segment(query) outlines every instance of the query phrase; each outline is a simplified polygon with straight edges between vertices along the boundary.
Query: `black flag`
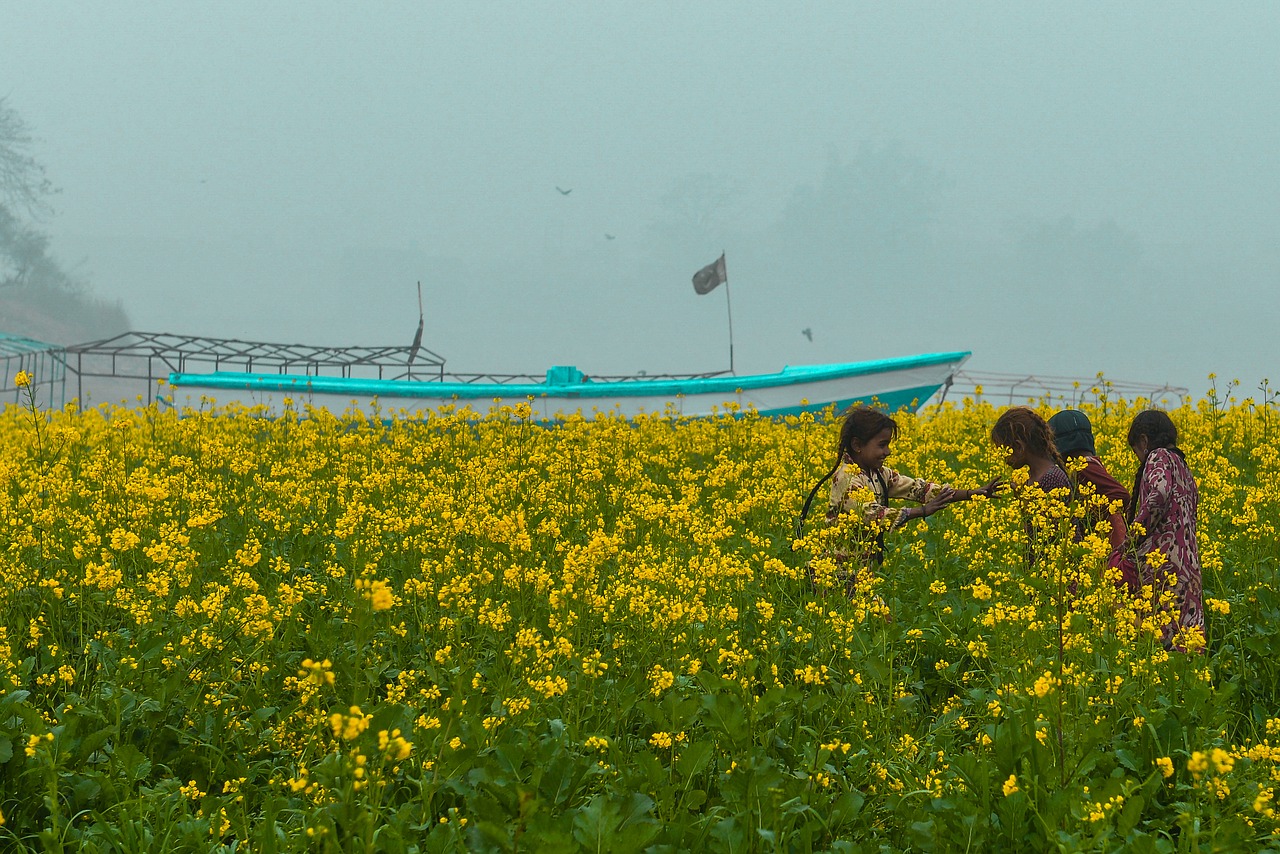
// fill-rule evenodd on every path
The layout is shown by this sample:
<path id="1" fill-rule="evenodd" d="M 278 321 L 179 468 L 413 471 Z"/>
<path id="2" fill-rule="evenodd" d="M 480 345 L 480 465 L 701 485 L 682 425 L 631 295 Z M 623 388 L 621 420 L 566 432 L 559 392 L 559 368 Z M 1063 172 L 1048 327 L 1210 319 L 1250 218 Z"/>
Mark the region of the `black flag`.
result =
<path id="1" fill-rule="evenodd" d="M 407 362 L 408 366 L 411 368 L 420 349 L 424 330 L 424 318 L 422 306 L 421 285 L 419 280 L 417 287 L 418 287 L 418 297 L 420 312 L 419 322 L 410 349 Z"/>
<path id="2" fill-rule="evenodd" d="M 697 294 L 702 295 L 709 293 L 721 284 L 727 282 L 727 273 L 724 253 L 716 261 L 700 269 L 692 278 L 693 286 Z"/>
<path id="3" fill-rule="evenodd" d="M 424 321 L 420 315 L 419 323 L 412 343 L 410 349 L 407 362 L 409 366 L 412 366 L 421 347 L 421 343 L 424 330 Z"/>

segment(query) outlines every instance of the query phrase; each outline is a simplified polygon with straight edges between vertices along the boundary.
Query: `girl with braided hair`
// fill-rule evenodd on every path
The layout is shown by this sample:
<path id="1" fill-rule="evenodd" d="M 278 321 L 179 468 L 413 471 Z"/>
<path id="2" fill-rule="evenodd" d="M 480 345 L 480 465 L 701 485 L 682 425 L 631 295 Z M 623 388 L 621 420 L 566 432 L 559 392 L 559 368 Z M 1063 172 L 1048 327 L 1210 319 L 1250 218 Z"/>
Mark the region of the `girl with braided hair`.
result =
<path id="1" fill-rule="evenodd" d="M 829 505 L 825 517 L 828 525 L 833 525 L 844 515 L 849 514 L 868 535 L 874 530 L 874 546 L 870 536 L 866 537 L 866 553 L 858 556 L 845 551 L 834 555 L 838 564 L 845 564 L 852 558 L 858 558 L 852 571 L 841 569 L 840 578 L 850 593 L 857 576 L 857 567 L 868 563 L 879 564 L 884 560 L 884 533 L 898 531 L 912 520 L 926 518 L 948 504 L 969 500 L 976 496 L 991 497 L 1002 484 L 997 479 L 979 489 L 958 489 L 901 474 L 885 465 L 898 432 L 898 424 L 883 411 L 859 405 L 845 413 L 838 441 L 835 466 L 810 490 L 796 528 L 797 538 L 817 492 L 827 480 L 831 480 Z M 919 507 L 893 507 L 891 499 L 909 500 Z"/>
<path id="2" fill-rule="evenodd" d="M 1136 580 L 1150 592 L 1158 608 L 1163 597 L 1169 599 L 1177 614 L 1163 627 L 1162 640 L 1166 648 L 1182 651 L 1204 651 L 1205 629 L 1201 566 L 1197 538 L 1198 486 L 1177 443 L 1177 429 L 1168 414 L 1159 410 L 1147 410 L 1135 415 L 1126 439 L 1139 463 L 1127 515 L 1129 530 L 1123 553 L 1136 557 Z"/>

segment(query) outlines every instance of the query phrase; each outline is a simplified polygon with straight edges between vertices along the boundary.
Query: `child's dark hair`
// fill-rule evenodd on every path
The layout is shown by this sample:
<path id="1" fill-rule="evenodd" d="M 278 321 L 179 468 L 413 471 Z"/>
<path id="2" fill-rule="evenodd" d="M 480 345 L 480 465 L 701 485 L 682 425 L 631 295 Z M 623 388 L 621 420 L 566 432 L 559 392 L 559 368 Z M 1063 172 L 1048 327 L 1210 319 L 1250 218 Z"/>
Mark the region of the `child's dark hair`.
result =
<path id="1" fill-rule="evenodd" d="M 1145 410 L 1134 417 L 1127 435 L 1127 441 L 1132 449 L 1140 437 L 1146 437 L 1149 451 L 1159 448 L 1167 449 L 1185 460 L 1183 453 L 1177 446 L 1177 429 L 1169 415 L 1162 410 Z M 1126 521 L 1132 525 L 1139 501 L 1139 495 L 1147 462 L 1145 458 L 1140 461 L 1136 472 L 1129 505 L 1126 515 Z"/>
<path id="2" fill-rule="evenodd" d="M 795 527 L 795 537 L 799 538 L 803 523 L 808 514 L 815 496 L 823 484 L 833 476 L 845 458 L 853 455 L 853 445 L 855 440 L 860 444 L 865 444 L 887 429 L 892 437 L 896 437 L 899 429 L 896 421 L 883 411 L 863 405 L 853 407 L 846 411 L 841 427 L 836 453 L 835 463 L 827 474 L 814 485 L 806 499 Z"/>
<path id="3" fill-rule="evenodd" d="M 1013 448 L 1016 442 L 1021 442 L 1028 453 L 1032 455 L 1051 459 L 1060 467 L 1065 468 L 1064 461 L 1055 444 L 1053 433 L 1047 422 L 1037 412 L 1025 407 L 1014 407 L 1005 411 L 998 419 L 991 432 L 991 440 L 996 445 Z"/>
<path id="4" fill-rule="evenodd" d="M 1133 419 L 1127 435 L 1128 444 L 1132 447 L 1139 437 L 1146 436 L 1149 448 L 1172 448 L 1177 446 L 1177 428 L 1166 412 L 1152 409 L 1141 412 Z"/>
<path id="5" fill-rule="evenodd" d="M 886 429 L 890 431 L 891 437 L 896 437 L 899 429 L 895 420 L 881 410 L 865 406 L 858 406 L 847 411 L 841 427 L 836 456 L 836 468 L 845 456 L 853 455 L 853 444 L 855 440 L 860 444 L 866 444 Z"/>

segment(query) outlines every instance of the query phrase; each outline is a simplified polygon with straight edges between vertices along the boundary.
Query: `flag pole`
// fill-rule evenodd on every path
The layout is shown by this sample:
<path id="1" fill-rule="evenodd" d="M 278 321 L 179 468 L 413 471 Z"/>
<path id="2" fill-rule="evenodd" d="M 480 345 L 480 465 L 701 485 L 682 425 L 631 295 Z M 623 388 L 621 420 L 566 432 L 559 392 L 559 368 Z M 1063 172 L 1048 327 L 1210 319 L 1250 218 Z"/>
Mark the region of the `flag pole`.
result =
<path id="1" fill-rule="evenodd" d="M 726 305 L 728 316 L 730 365 L 729 372 L 732 374 L 736 373 L 734 369 L 734 355 L 733 334 L 731 304 L 729 283 L 727 273 L 727 262 L 724 266 L 724 279 L 726 299 Z M 722 250 L 722 263 L 725 256 L 725 254 Z"/>

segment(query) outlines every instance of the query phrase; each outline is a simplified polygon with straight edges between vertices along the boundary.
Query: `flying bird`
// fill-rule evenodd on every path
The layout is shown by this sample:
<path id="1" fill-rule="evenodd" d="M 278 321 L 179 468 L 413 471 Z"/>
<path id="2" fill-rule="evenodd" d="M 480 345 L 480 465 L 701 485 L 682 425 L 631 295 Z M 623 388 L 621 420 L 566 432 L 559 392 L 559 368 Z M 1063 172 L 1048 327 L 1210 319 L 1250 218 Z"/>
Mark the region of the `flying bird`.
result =
<path id="1" fill-rule="evenodd" d="M 563 189 L 556 185 L 555 189 L 562 195 L 567 196 L 573 191 L 572 188 L 567 189 Z"/>
<path id="2" fill-rule="evenodd" d="M 604 236 L 607 240 L 614 240 L 615 236 L 611 234 L 605 233 Z"/>
<path id="3" fill-rule="evenodd" d="M 801 330 L 803 335 L 812 343 L 813 337 L 811 328 L 806 328 Z"/>

